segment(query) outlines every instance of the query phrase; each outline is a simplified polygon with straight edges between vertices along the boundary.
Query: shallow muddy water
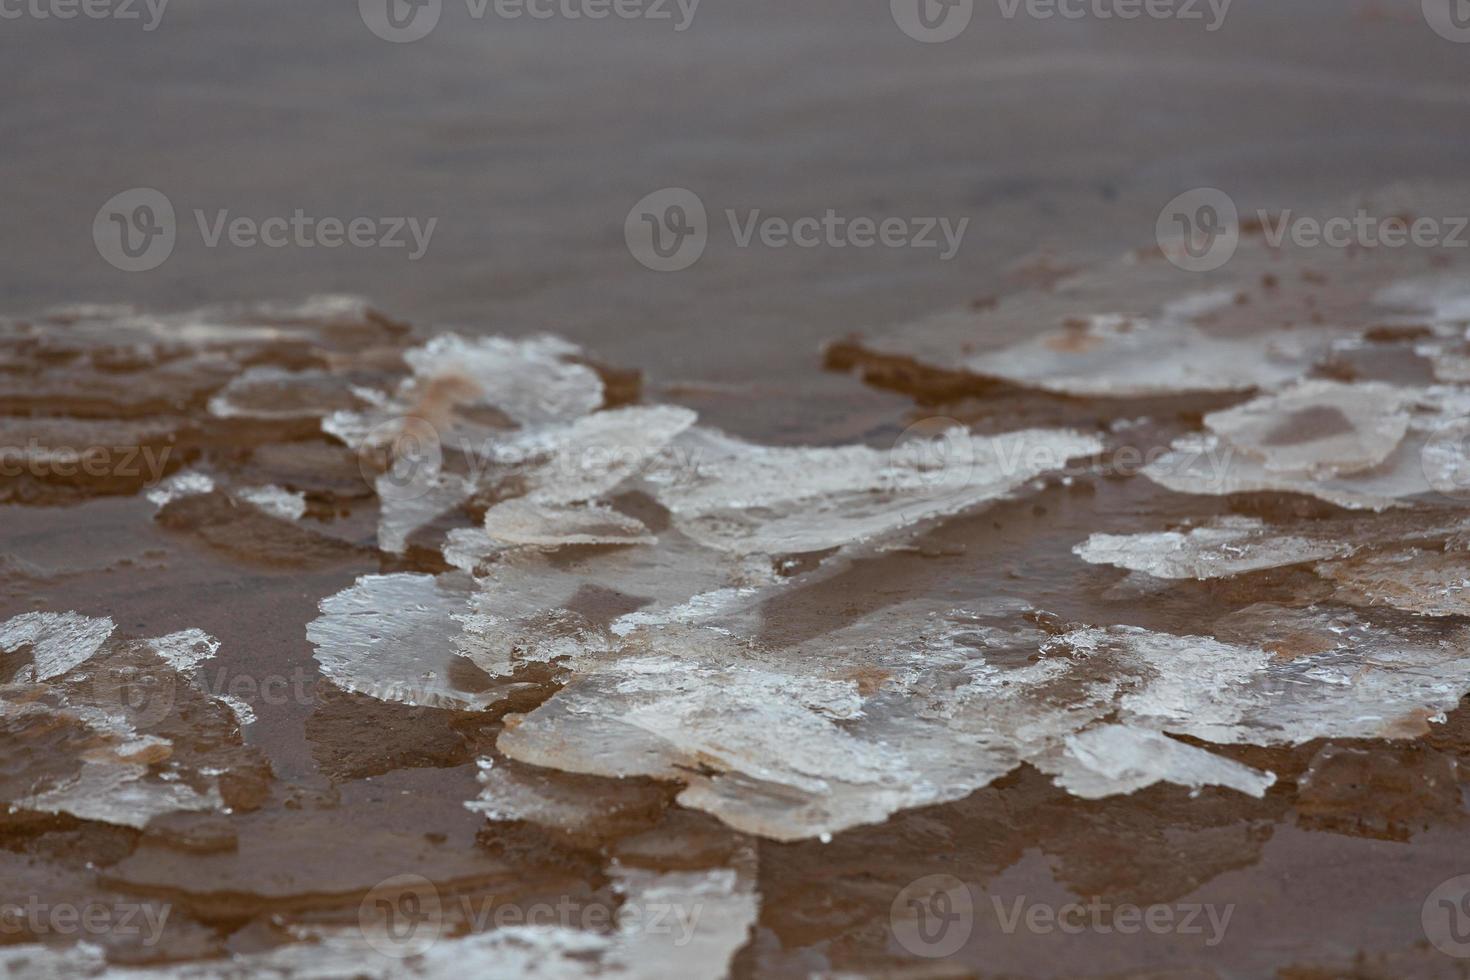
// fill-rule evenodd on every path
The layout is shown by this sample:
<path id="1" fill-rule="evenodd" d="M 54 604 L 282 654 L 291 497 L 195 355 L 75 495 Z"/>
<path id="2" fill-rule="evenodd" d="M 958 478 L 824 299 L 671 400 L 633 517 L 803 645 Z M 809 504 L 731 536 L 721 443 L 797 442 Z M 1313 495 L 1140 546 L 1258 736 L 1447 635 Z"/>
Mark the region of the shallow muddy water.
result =
<path id="1" fill-rule="evenodd" d="M 422 41 L 386 43 L 350 8 L 202 2 L 167 8 L 153 31 L 119 18 L 7 18 L 0 33 L 6 214 L 0 331 L 0 532 L 0 963 L 15 976 L 1439 977 L 1466 973 L 1470 639 L 1465 618 L 1468 249 L 1272 245 L 1281 214 L 1453 220 L 1466 212 L 1470 46 L 1435 36 L 1417 3 L 1234 3 L 1216 31 L 1186 20 L 1037 19 L 983 4 L 957 39 L 926 45 L 903 35 L 887 5 L 700 4 L 689 21 L 476 18 L 454 3 Z M 958 250 L 740 244 L 752 214 L 790 221 L 825 214 L 968 223 Z M 437 220 L 425 249 L 208 244 L 212 220 L 313 217 Z M 689 269 L 652 272 L 623 232 L 636 201 L 667 186 L 692 189 L 709 214 L 707 247 Z M 91 236 L 99 205 L 136 186 L 157 189 L 177 213 L 171 254 L 148 271 L 122 272 Z M 1243 219 L 1236 253 L 1205 273 L 1154 236 L 1169 199 L 1197 187 L 1224 188 Z"/>

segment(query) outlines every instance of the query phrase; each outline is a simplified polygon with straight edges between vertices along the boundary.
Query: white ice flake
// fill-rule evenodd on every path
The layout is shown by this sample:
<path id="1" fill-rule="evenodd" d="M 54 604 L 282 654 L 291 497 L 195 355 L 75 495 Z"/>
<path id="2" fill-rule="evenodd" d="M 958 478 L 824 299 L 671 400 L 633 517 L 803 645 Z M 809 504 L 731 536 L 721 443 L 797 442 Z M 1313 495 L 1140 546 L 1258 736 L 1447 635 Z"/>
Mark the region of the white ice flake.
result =
<path id="1" fill-rule="evenodd" d="M 306 501 L 304 493 L 288 491 L 275 485 L 267 485 L 255 487 L 246 487 L 234 492 L 236 496 L 272 516 L 289 521 L 301 520 L 306 511 Z"/>
<path id="2" fill-rule="evenodd" d="M 1125 725 L 1102 725 L 1066 738 L 1060 753 L 1037 764 L 1042 770 L 1056 775 L 1056 783 L 1078 797 L 1093 799 L 1133 792 L 1162 781 L 1190 787 L 1221 786 L 1259 797 L 1276 781 L 1273 773 L 1262 772 L 1189 745 L 1149 729 Z"/>
<path id="3" fill-rule="evenodd" d="M 25 614 L 0 623 L 0 653 L 31 646 L 33 661 L 0 687 L 0 742 L 21 739 L 24 745 L 41 733 L 54 741 L 50 751 L 18 753 L 14 769 L 0 780 L 0 801 L 38 812 L 68 813 L 79 818 L 141 828 L 158 815 L 180 810 L 214 810 L 224 806 L 217 779 L 227 769 L 205 761 L 215 752 L 229 753 L 240 747 L 227 729 L 211 735 L 180 758 L 174 734 L 165 738 L 149 730 L 168 718 L 179 700 L 209 695 L 198 675 L 199 664 L 217 653 L 219 642 L 198 628 L 156 638 L 127 642 L 113 640 L 114 625 L 110 619 L 41 612 Z"/>
<path id="4" fill-rule="evenodd" d="M 957 514 L 1002 497 L 1040 475 L 1063 468 L 1070 460 L 1102 451 L 1098 437 L 1070 431 L 1028 430 L 990 437 L 966 436 L 961 443 L 962 453 L 938 469 L 929 469 L 911 455 L 855 446 L 823 448 L 775 448 L 750 444 L 710 430 L 695 430 L 684 440 L 697 469 L 658 481 L 654 492 L 684 532 L 707 547 L 738 554 L 797 554 L 868 542 L 925 521 Z"/>
<path id="5" fill-rule="evenodd" d="M 66 673 L 90 659 L 115 631 L 115 623 L 109 618 L 87 617 L 74 612 L 62 613 L 34 612 L 20 615 L 0 624 L 0 652 L 14 653 L 24 646 L 32 647 L 31 665 L 22 669 L 14 679 L 18 682 L 33 682 L 46 681 Z"/>
<path id="6" fill-rule="evenodd" d="M 1095 534 L 1073 550 L 1085 561 L 1095 564 L 1107 564 L 1148 574 L 1161 579 L 1211 579 L 1352 554 L 1358 545 L 1351 541 L 1309 537 L 1272 527 L 1255 518 L 1229 517 L 1186 530 L 1123 535 Z"/>
<path id="7" fill-rule="evenodd" d="M 1464 440 L 1439 439 L 1436 434 L 1463 421 L 1470 406 L 1465 393 L 1445 388 L 1405 389 L 1309 382 L 1282 394 L 1264 396 L 1236 409 L 1206 417 L 1207 431 L 1177 439 L 1170 450 L 1142 471 L 1151 480 L 1177 492 L 1213 495 L 1259 492 L 1292 492 L 1314 496 L 1346 508 L 1380 511 L 1413 504 L 1445 485 L 1459 486 L 1458 476 L 1468 464 Z M 1373 411 L 1345 410 L 1358 397 L 1356 388 L 1363 386 L 1362 403 Z M 1400 427 L 1400 411 L 1407 410 L 1407 427 Z M 1279 443 L 1269 447 L 1274 432 L 1279 432 Z"/>
<path id="8" fill-rule="evenodd" d="M 215 488 L 215 480 L 207 474 L 196 470 L 183 470 L 163 481 L 146 493 L 146 498 L 160 510 L 172 501 L 186 497 L 211 493 Z"/>

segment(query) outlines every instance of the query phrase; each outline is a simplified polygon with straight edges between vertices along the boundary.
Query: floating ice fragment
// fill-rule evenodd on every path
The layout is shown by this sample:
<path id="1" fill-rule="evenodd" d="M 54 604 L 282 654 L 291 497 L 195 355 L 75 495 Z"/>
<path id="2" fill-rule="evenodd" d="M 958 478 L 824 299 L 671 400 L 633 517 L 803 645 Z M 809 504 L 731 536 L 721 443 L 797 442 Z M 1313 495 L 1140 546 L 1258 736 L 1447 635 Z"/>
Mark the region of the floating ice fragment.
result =
<path id="1" fill-rule="evenodd" d="M 359 300 L 339 297 L 292 307 L 249 306 L 211 307 L 177 314 L 151 315 L 120 307 L 71 307 L 26 320 L 0 318 L 0 347 L 17 370 L 24 369 L 27 383 L 0 393 L 0 411 L 29 414 L 135 417 L 175 413 L 179 407 L 209 397 L 252 367 L 298 367 L 303 361 L 323 363 L 336 356 L 349 357 L 374 344 L 395 342 L 407 328 L 388 320 Z"/>
<path id="2" fill-rule="evenodd" d="M 1305 381 L 1278 393 L 1205 417 L 1206 426 L 1235 448 L 1261 463 L 1268 472 L 1306 476 L 1322 479 L 1369 470 L 1386 460 L 1408 431 L 1409 415 L 1403 408 L 1409 393 L 1389 385 L 1372 383 L 1345 384 L 1327 381 Z"/>
<path id="3" fill-rule="evenodd" d="M 0 624 L 0 652 L 14 653 L 24 646 L 32 647 L 32 663 L 17 673 L 13 681 L 22 683 L 46 681 L 64 674 L 93 657 L 115 630 L 115 623 L 109 618 L 87 617 L 74 612 L 62 613 L 34 612 L 20 615 Z"/>
<path id="4" fill-rule="evenodd" d="M 1015 293 L 986 308 L 944 312 L 878 335 L 840 342 L 829 347 L 829 364 L 865 368 L 875 380 L 915 391 L 974 391 L 997 381 L 1062 395 L 1107 398 L 1128 398 L 1273 390 L 1310 375 L 1312 369 L 1332 357 L 1336 342 L 1357 339 L 1385 321 L 1385 307 L 1400 300 L 1384 288 L 1420 268 L 1409 256 L 1382 249 L 1350 257 L 1346 250 L 1270 248 L 1262 235 L 1244 234 L 1230 263 L 1204 277 L 1184 277 L 1160 255 L 1132 256 L 1071 277 L 1050 287 Z"/>
<path id="5" fill-rule="evenodd" d="M 1363 386 L 1365 399 L 1401 403 L 1408 411 L 1408 427 L 1400 438 L 1398 418 L 1384 419 L 1356 412 L 1351 419 L 1340 410 L 1353 399 L 1355 386 L 1312 381 L 1282 395 L 1265 396 L 1235 410 L 1207 417 L 1210 431 L 1177 439 L 1168 453 L 1144 467 L 1143 473 L 1154 481 L 1177 492 L 1213 495 L 1272 491 L 1308 494 L 1346 508 L 1380 510 L 1406 505 L 1445 486 L 1464 486 L 1457 482 L 1467 463 L 1464 440 L 1442 438 L 1446 426 L 1460 425 L 1470 409 L 1470 394 L 1446 388 L 1399 389 L 1400 395 L 1391 395 L 1378 386 Z M 1281 423 L 1321 410 L 1344 428 L 1335 435 L 1311 440 L 1310 452 L 1302 456 L 1303 470 L 1289 471 L 1290 454 L 1265 456 L 1260 421 L 1278 414 Z M 1378 463 L 1363 468 L 1374 457 Z"/>
<path id="6" fill-rule="evenodd" d="M 1058 330 L 998 352 L 970 357 L 961 362 L 967 372 L 1061 394 L 1106 397 L 1144 397 L 1189 392 L 1229 392 L 1276 387 L 1298 378 L 1330 349 L 1332 331 L 1305 329 L 1263 338 L 1213 337 L 1187 321 L 1194 309 L 1209 309 L 1201 304 L 1182 303 L 1168 308 L 1180 316 L 1152 321 L 1142 316 L 1115 314 L 1086 316 Z"/>
<path id="7" fill-rule="evenodd" d="M 573 545 L 623 545 L 650 544 L 655 541 L 645 524 L 604 505 L 593 504 L 582 507 L 562 507 L 542 505 L 529 498 L 516 498 L 494 506 L 486 514 L 484 527 L 487 537 L 496 544 L 504 547 L 525 546 L 551 548 Z"/>
<path id="8" fill-rule="evenodd" d="M 388 452 L 390 469 L 376 478 L 375 489 L 381 502 L 379 545 L 385 551 L 402 554 L 412 533 L 468 500 L 479 489 L 513 481 L 545 503 L 589 501 L 626 478 L 694 418 L 686 409 L 634 408 L 597 413 L 605 393 L 598 373 L 572 359 L 581 356 L 580 348 L 554 337 L 468 339 L 446 333 L 403 355 L 413 372 L 391 397 L 377 397 L 368 411 L 338 411 L 323 419 L 322 429 L 360 452 Z M 408 448 L 410 458 L 396 459 Z"/>
<path id="9" fill-rule="evenodd" d="M 465 807 L 493 821 L 524 821 L 570 834 L 592 838 L 617 827 L 620 820 L 646 818 L 666 805 L 666 792 L 656 783 L 627 780 L 612 783 L 553 770 L 539 769 L 511 761 L 482 758 L 478 762 L 481 791 L 476 799 L 466 802 Z"/>
<path id="10" fill-rule="evenodd" d="M 237 497 L 253 505 L 269 515 L 290 521 L 300 520 L 306 513 L 305 493 L 288 491 L 275 485 L 264 486 L 243 488 L 233 492 Z"/>
<path id="11" fill-rule="evenodd" d="M 404 553 L 414 532 L 461 505 L 474 493 L 474 485 L 468 480 L 451 472 L 415 476 L 412 488 L 406 490 L 394 474 L 386 473 L 377 477 L 375 487 L 380 503 L 378 542 L 381 550 L 395 554 Z"/>
<path id="12" fill-rule="evenodd" d="M 1093 799 L 1133 792 L 1162 781 L 1189 787 L 1224 786 L 1259 798 L 1276 780 L 1274 773 L 1262 772 L 1176 740 L 1149 729 L 1125 725 L 1102 725 L 1066 738 L 1064 747 L 1056 757 L 1040 761 L 1039 768 L 1056 775 L 1056 783 L 1078 797 Z"/>
<path id="13" fill-rule="evenodd" d="M 156 815 L 177 811 L 217 810 L 224 806 L 218 787 L 211 786 L 201 793 L 185 783 L 148 779 L 149 766 L 115 761 L 95 761 L 83 758 L 79 773 L 73 778 L 46 789 L 18 802 L 26 808 L 40 812 L 63 812 L 81 818 L 143 829 Z"/>
<path id="14" fill-rule="evenodd" d="M 494 558 L 503 549 L 481 528 L 456 528 L 449 531 L 442 549 L 442 553 L 447 564 L 452 567 L 471 574 L 477 574 L 483 569 L 484 563 Z"/>
<path id="15" fill-rule="evenodd" d="M 493 406 L 524 427 L 574 420 L 597 409 L 603 401 L 603 384 L 594 370 L 573 360 L 582 356 L 581 349 L 568 341 L 547 335 L 515 340 L 502 337 L 465 338 L 451 333 L 438 335 L 423 346 L 406 352 L 404 358 L 420 381 L 449 377 L 465 377 L 481 390 L 481 403 Z"/>
<path id="16" fill-rule="evenodd" d="M 1085 561 L 1095 564 L 1108 564 L 1165 579 L 1212 579 L 1351 554 L 1355 549 L 1353 542 L 1293 535 L 1253 518 L 1229 517 L 1188 530 L 1124 535 L 1095 534 L 1073 550 Z"/>
<path id="17" fill-rule="evenodd" d="M 457 677 L 490 669 L 494 673 L 510 673 L 507 656 L 491 657 L 486 644 L 464 630 L 464 620 L 475 613 L 473 584 L 467 577 L 397 574 L 363 576 L 350 588 L 321 601 L 322 616 L 307 625 L 307 638 L 313 643 L 323 676 L 339 687 L 386 701 L 415 705 L 464 709 L 489 706 L 504 696 L 501 691 L 487 693 L 472 683 L 468 689 L 457 685 Z"/>
<path id="18" fill-rule="evenodd" d="M 1069 460 L 1101 452 L 1103 445 L 1098 437 L 1070 431 L 1028 430 L 990 437 L 965 434 L 958 445 L 962 451 L 935 470 L 909 455 L 856 446 L 824 448 L 778 448 L 753 445 L 711 430 L 694 430 L 682 441 L 697 464 L 694 473 L 656 479 L 654 493 L 686 534 L 708 547 L 739 554 L 800 554 L 866 542 L 927 520 L 954 515 L 1003 496 L 1042 474 L 1064 467 Z"/>
<path id="19" fill-rule="evenodd" d="M 1470 615 L 1470 557 L 1462 552 L 1429 551 L 1413 548 L 1370 554 L 1315 566 L 1317 574 L 1337 584 L 1336 599 L 1353 605 L 1369 607 L 1383 605 L 1436 617 Z"/>
<path id="20" fill-rule="evenodd" d="M 271 420 L 318 419 L 337 411 L 349 411 L 358 406 L 360 400 L 354 393 L 349 377 L 342 373 L 320 369 L 288 370 L 272 366 L 257 366 L 246 370 L 234 378 L 209 400 L 208 407 L 210 414 L 218 418 L 245 418 Z"/>
<path id="21" fill-rule="evenodd" d="M 1080 652 L 1115 671 L 1123 685 L 1119 706 L 1123 722 L 1225 744 L 1298 744 L 1317 738 L 1375 738 L 1412 736 L 1425 730 L 1424 718 L 1453 707 L 1470 688 L 1470 632 L 1417 626 L 1390 628 L 1365 622 L 1350 612 L 1257 605 L 1226 618 L 1216 629 L 1225 639 L 1167 634 L 1127 627 L 1079 630 L 1066 634 L 1054 642 Z"/>
<path id="22" fill-rule="evenodd" d="M 516 434 L 496 447 L 496 455 L 503 465 L 489 475 L 514 479 L 528 498 L 542 504 L 571 504 L 594 500 L 638 474 L 678 479 L 685 477 L 684 468 L 651 467 L 667 446 L 696 422 L 696 412 L 677 406 L 638 406 L 593 413 L 564 425 L 549 425 Z"/>
<path id="23" fill-rule="evenodd" d="M 175 500 L 188 496 L 203 495 L 213 492 L 215 488 L 215 480 L 207 474 L 194 470 L 184 470 L 175 474 L 148 491 L 146 495 L 147 499 L 160 509 Z"/>
<path id="24" fill-rule="evenodd" d="M 187 675 L 198 667 L 200 663 L 215 656 L 221 643 L 200 629 L 189 629 L 146 642 L 150 649 L 174 670 Z"/>
<path id="25" fill-rule="evenodd" d="M 1417 278 L 1396 282 L 1379 292 L 1375 299 L 1380 306 L 1400 308 L 1429 316 L 1434 324 L 1470 326 L 1470 280 L 1462 275 L 1451 275 L 1435 278 Z"/>
<path id="26" fill-rule="evenodd" d="M 1095 534 L 1073 549 L 1086 562 L 1112 565 L 1162 579 L 1212 579 L 1313 562 L 1317 574 L 1367 591 L 1343 590 L 1337 598 L 1357 604 L 1386 604 L 1422 612 L 1449 601 L 1464 576 L 1464 563 L 1440 551 L 1470 531 L 1470 517 L 1440 517 L 1429 511 L 1406 511 L 1380 516 L 1300 520 L 1273 526 L 1253 517 L 1225 516 L 1187 530 L 1123 535 Z"/>
<path id="27" fill-rule="evenodd" d="M 222 704 L 212 712 L 205 707 L 212 701 L 196 674 L 199 663 L 215 654 L 219 642 L 196 628 L 141 642 L 112 640 L 113 622 L 69 614 L 31 613 L 0 623 L 0 649 L 9 652 L 31 645 L 35 662 L 0 687 L 0 745 L 11 763 L 0 776 L 0 800 L 32 811 L 66 813 L 82 818 L 141 828 L 156 816 L 178 810 L 210 810 L 225 806 L 220 777 L 230 771 L 259 770 L 259 763 L 242 744 Z M 171 722 L 181 709 L 192 721 L 185 730 Z"/>
<path id="28" fill-rule="evenodd" d="M 753 601 L 733 609 L 725 607 L 701 625 L 667 625 L 633 630 L 620 652 L 577 660 L 573 682 L 534 712 L 509 722 L 497 745 L 507 755 L 536 765 L 607 776 L 641 775 L 684 782 L 680 803 L 711 812 L 736 829 L 784 840 L 813 837 L 884 819 L 897 810 L 959 798 L 1014 768 L 1030 751 L 1043 749 L 1103 712 L 1106 700 L 1080 697 L 1074 707 L 1039 713 L 1025 705 L 1025 692 L 1046 687 L 1066 671 L 1060 661 L 1002 670 L 985 662 L 984 643 L 1006 650 L 1018 639 L 1003 631 L 969 640 L 975 629 L 962 617 L 935 620 L 918 608 L 892 609 L 789 650 L 772 650 L 744 636 Z"/>

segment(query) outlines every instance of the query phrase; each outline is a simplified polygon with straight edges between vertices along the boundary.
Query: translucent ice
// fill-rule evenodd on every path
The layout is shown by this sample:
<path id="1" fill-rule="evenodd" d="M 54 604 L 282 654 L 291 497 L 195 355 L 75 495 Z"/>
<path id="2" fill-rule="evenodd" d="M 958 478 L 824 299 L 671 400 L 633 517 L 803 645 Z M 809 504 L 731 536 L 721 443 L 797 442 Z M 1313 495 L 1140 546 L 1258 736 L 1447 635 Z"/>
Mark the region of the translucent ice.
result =
<path id="1" fill-rule="evenodd" d="M 1042 770 L 1056 774 L 1056 783 L 1077 796 L 1092 799 L 1132 792 L 1162 781 L 1195 788 L 1208 785 L 1225 786 L 1259 798 L 1275 781 L 1274 774 L 1258 771 L 1148 729 L 1125 725 L 1103 725 L 1066 738 L 1063 749 L 1054 757 L 1038 763 Z"/>
<path id="2" fill-rule="evenodd" d="M 240 781 L 237 796 L 248 782 L 263 780 L 268 769 L 241 743 L 233 710 L 207 692 L 198 665 L 216 654 L 220 643 L 197 628 L 149 640 L 115 640 L 113 621 L 67 614 L 31 613 L 0 623 L 0 651 L 11 653 L 29 646 L 33 661 L 0 687 L 0 741 L 9 764 L 0 775 L 0 798 L 16 807 L 141 828 L 156 816 L 178 810 L 211 810 L 225 806 L 221 777 L 228 772 L 251 773 Z M 177 723 L 182 714 L 190 719 L 188 726 Z"/>
<path id="3" fill-rule="evenodd" d="M 1109 564 L 1166 579 L 1211 579 L 1350 554 L 1356 546 L 1348 541 L 1300 536 L 1251 518 L 1231 517 L 1186 530 L 1125 535 L 1095 534 L 1074 549 L 1083 560 L 1095 564 Z"/>
<path id="4" fill-rule="evenodd" d="M 13 653 L 25 646 L 31 647 L 31 665 L 22 669 L 13 680 L 17 682 L 31 682 L 46 681 L 66 673 L 90 659 L 115 631 L 115 625 L 110 618 L 92 618 L 72 612 L 60 614 L 44 612 L 34 612 L 20 615 L 0 624 L 0 652 Z"/>
<path id="5" fill-rule="evenodd" d="M 1446 487 L 1460 489 L 1467 460 L 1464 439 L 1451 438 L 1470 408 L 1466 393 L 1447 388 L 1401 389 L 1392 394 L 1381 387 L 1309 382 L 1281 395 L 1267 395 L 1230 412 L 1208 416 L 1206 432 L 1183 437 L 1174 443 L 1170 452 L 1143 468 L 1145 476 L 1178 492 L 1214 495 L 1268 491 L 1303 493 L 1347 508 L 1381 510 L 1407 505 Z M 1298 469 L 1292 469 L 1291 438 L 1293 420 L 1306 415 L 1335 427 L 1328 436 L 1321 429 L 1300 431 L 1308 439 Z M 1273 419 L 1285 429 L 1282 453 L 1268 453 L 1262 437 Z M 1361 386 L 1364 405 L 1378 405 L 1384 415 L 1353 411 L 1351 417 L 1341 409 L 1354 401 Z M 1400 428 L 1398 405 L 1407 411 L 1407 428 Z"/>
<path id="6" fill-rule="evenodd" d="M 1325 381 L 1308 381 L 1232 409 L 1207 415 L 1205 425 L 1239 451 L 1260 462 L 1267 472 L 1308 475 L 1320 479 L 1369 470 L 1386 460 L 1406 434 L 1410 417 L 1405 409 L 1408 393 L 1388 385 L 1371 383 L 1349 384 Z"/>

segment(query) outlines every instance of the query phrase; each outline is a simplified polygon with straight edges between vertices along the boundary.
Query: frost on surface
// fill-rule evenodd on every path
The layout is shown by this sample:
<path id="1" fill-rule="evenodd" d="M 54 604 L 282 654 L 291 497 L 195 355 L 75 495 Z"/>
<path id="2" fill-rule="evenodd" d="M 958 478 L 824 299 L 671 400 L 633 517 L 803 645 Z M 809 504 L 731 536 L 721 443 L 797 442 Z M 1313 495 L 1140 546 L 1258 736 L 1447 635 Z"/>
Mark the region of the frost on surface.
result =
<path id="1" fill-rule="evenodd" d="M 0 778 L 0 799 L 20 809 L 71 814 L 80 818 L 141 828 L 156 816 L 180 810 L 215 810 L 225 806 L 219 778 L 234 767 L 263 779 L 262 764 L 241 744 L 231 709 L 209 696 L 197 678 L 198 665 L 216 653 L 219 643 L 197 628 L 146 641 L 113 640 L 113 621 L 68 614 L 29 613 L 0 624 L 0 650 L 9 655 L 29 647 L 32 661 L 0 686 L 0 742 L 8 762 Z M 179 711 L 188 711 L 191 722 L 181 725 Z"/>

